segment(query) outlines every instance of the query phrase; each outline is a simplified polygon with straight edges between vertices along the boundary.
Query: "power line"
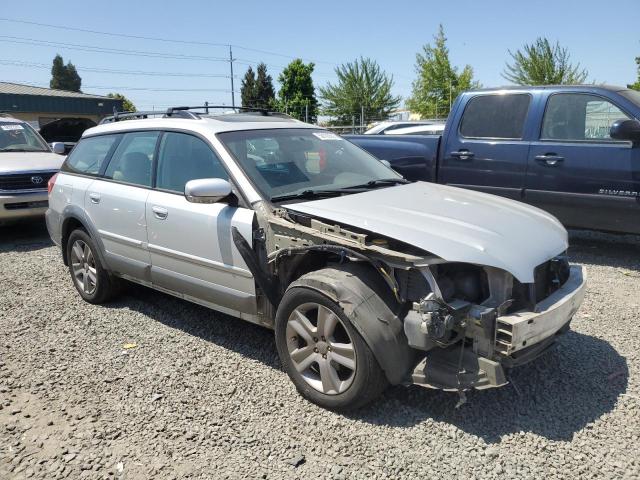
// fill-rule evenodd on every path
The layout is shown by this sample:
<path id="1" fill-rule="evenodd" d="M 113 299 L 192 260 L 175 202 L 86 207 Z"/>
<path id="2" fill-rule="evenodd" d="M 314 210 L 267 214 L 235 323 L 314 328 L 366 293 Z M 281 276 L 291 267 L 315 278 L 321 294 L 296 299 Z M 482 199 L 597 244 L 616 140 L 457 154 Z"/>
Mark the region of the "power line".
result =
<path id="1" fill-rule="evenodd" d="M 129 91 L 144 91 L 167 92 L 220 92 L 228 93 L 232 92 L 228 89 L 205 88 L 199 89 L 183 89 L 165 88 L 143 87 L 113 86 L 85 85 L 82 86 L 91 89 L 96 89 L 118 91 L 116 90 Z M 2 82 L 22 84 L 48 88 L 50 88 L 41 83 L 21 80 L 0 80 Z"/>
<path id="2" fill-rule="evenodd" d="M 293 59 L 302 57 L 287 55 L 285 54 L 227 43 L 220 43 L 179 39 L 170 39 L 166 38 L 119 33 L 109 32 L 65 26 L 2 17 L 0 17 L 0 21 L 18 23 L 65 30 L 77 31 L 87 33 L 111 36 L 115 37 L 130 38 L 143 40 L 158 41 L 170 43 L 200 45 L 222 47 L 227 47 L 231 46 L 235 48 L 270 55 Z M 322 61 L 314 61 L 314 63 L 323 64 L 336 65 L 332 62 Z"/>

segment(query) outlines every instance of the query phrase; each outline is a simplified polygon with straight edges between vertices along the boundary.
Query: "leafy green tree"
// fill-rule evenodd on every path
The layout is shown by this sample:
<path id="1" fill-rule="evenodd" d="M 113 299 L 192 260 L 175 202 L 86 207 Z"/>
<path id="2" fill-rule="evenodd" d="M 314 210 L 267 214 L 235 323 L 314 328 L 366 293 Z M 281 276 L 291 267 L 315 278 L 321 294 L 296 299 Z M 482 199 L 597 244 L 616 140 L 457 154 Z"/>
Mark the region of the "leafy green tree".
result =
<path id="1" fill-rule="evenodd" d="M 256 82 L 255 73 L 250 65 L 243 78 L 241 85 L 241 101 L 243 107 L 254 107 L 256 103 Z"/>
<path id="2" fill-rule="evenodd" d="M 447 41 L 441 24 L 438 33 L 434 37 L 435 45 L 427 44 L 423 46 L 423 50 L 416 55 L 416 70 L 418 77 L 413 83 L 412 95 L 407 101 L 407 106 L 413 113 L 418 113 L 423 117 L 442 117 L 448 115 L 453 100 L 463 91 L 480 86 L 477 82 L 473 82 L 473 71 L 470 65 L 466 65 L 459 74 L 458 68 L 451 65 L 449 58 L 449 51 L 446 45 Z"/>
<path id="3" fill-rule="evenodd" d="M 584 83 L 588 75 L 587 71 L 581 67 L 579 63 L 572 64 L 568 50 L 560 46 L 558 42 L 552 46 L 548 39 L 539 37 L 533 44 L 525 44 L 522 50 L 518 50 L 514 53 L 509 50 L 509 53 L 513 60 L 512 64 L 507 63 L 502 75 L 507 80 L 519 85 L 572 85 Z"/>
<path id="4" fill-rule="evenodd" d="M 314 69 L 314 63 L 305 64 L 301 59 L 295 59 L 282 71 L 278 78 L 281 85 L 278 95 L 278 109 L 283 112 L 287 112 L 292 116 L 301 120 L 305 120 L 306 109 L 308 108 L 308 118 L 309 122 L 314 123 L 317 119 L 318 102 L 315 93 L 312 77 L 312 73 Z"/>
<path id="5" fill-rule="evenodd" d="M 366 125 L 366 118 L 375 119 L 386 118 L 393 109 L 397 108 L 401 100 L 399 96 L 392 95 L 391 90 L 393 86 L 393 78 L 388 76 L 379 66 L 375 60 L 361 57 L 352 63 L 349 62 L 334 69 L 338 79 L 336 84 L 329 83 L 324 87 L 319 88 L 320 96 L 324 103 L 324 113 L 331 116 L 337 117 L 340 124 L 350 123 L 353 117 L 361 118 L 363 110 L 365 119 L 361 119 Z"/>
<path id="6" fill-rule="evenodd" d="M 52 77 L 50 81 L 50 88 L 78 92 L 80 92 L 81 84 L 81 78 L 78 74 L 74 65 L 70 62 L 65 65 L 62 57 L 58 54 L 54 58 L 51 71 Z"/>
<path id="7" fill-rule="evenodd" d="M 629 84 L 628 87 L 629 88 L 640 91 L 640 57 L 636 57 L 636 62 L 638 66 L 638 77 L 637 81 L 633 84 Z"/>
<path id="8" fill-rule="evenodd" d="M 255 107 L 269 109 L 274 107 L 275 103 L 275 93 L 272 78 L 267 72 L 267 67 L 265 63 L 260 63 L 257 68 L 257 76 L 255 86 Z"/>
<path id="9" fill-rule="evenodd" d="M 124 111 L 131 112 L 136 112 L 137 110 L 136 106 L 133 103 L 133 102 L 123 95 L 118 93 L 108 93 L 107 97 L 123 101 L 123 107 Z"/>

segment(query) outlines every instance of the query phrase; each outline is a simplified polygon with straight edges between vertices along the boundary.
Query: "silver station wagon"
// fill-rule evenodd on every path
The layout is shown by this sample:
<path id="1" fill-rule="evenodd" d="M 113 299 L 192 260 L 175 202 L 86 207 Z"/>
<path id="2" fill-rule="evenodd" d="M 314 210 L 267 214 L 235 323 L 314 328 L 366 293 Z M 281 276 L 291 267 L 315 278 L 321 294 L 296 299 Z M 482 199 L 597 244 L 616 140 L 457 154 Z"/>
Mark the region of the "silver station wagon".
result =
<path id="1" fill-rule="evenodd" d="M 409 183 L 379 160 L 329 131 L 266 111 L 244 111 L 215 115 L 199 113 L 200 107 L 176 107 L 156 119 L 145 113 L 118 115 L 87 131 L 51 183 L 47 224 L 52 239 L 59 245 L 77 291 L 89 303 L 104 303 L 120 290 L 123 280 L 133 281 L 274 330 L 281 364 L 302 396 L 328 409 L 358 408 L 377 397 L 388 384 L 412 384 L 459 392 L 508 384 L 508 370 L 538 357 L 567 329 L 585 294 L 584 269 L 567 263 L 567 232 L 555 218 L 538 209 L 495 196 L 428 183 Z"/>

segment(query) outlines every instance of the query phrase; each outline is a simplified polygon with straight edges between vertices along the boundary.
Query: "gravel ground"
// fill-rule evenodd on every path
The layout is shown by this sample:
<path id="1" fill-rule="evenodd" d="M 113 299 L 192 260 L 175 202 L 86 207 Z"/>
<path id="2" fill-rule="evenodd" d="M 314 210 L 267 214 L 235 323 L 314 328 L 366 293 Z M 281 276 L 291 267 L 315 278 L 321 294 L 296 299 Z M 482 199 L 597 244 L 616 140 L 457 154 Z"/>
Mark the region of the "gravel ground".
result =
<path id="1" fill-rule="evenodd" d="M 457 396 L 415 387 L 389 389 L 380 401 L 355 414 L 341 415 L 325 411 L 303 400 L 280 368 L 271 332 L 147 289 L 132 286 L 120 300 L 107 306 L 93 306 L 79 300 L 58 253 L 39 224 L 0 229 L 0 478 L 348 478 L 638 478 L 640 474 L 640 297 L 640 238 L 587 233 L 572 233 L 572 259 L 588 266 L 589 285 L 585 303 L 575 318 L 572 330 L 549 355 L 512 373 L 513 384 L 501 389 L 471 393 L 467 404 L 456 410 Z"/>

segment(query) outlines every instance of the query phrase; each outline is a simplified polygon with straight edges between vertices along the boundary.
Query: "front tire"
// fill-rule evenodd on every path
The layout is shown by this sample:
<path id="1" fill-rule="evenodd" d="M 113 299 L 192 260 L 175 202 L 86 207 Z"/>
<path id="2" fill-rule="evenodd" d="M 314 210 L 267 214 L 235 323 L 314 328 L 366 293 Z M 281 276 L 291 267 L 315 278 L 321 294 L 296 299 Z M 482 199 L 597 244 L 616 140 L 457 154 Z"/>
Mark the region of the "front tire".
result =
<path id="1" fill-rule="evenodd" d="M 387 385 L 386 377 L 371 350 L 339 305 L 328 297 L 312 289 L 298 286 L 289 289 L 285 294 L 278 308 L 275 327 L 277 348 L 283 367 L 302 396 L 322 407 L 333 410 L 348 410 L 361 407 L 378 397 Z"/>
<path id="2" fill-rule="evenodd" d="M 70 234 L 66 245 L 69 271 L 74 285 L 82 298 L 89 303 L 98 304 L 106 302 L 117 293 L 117 280 L 105 269 L 96 253 L 97 249 L 95 243 L 85 230 L 77 229 Z"/>

